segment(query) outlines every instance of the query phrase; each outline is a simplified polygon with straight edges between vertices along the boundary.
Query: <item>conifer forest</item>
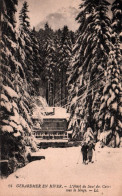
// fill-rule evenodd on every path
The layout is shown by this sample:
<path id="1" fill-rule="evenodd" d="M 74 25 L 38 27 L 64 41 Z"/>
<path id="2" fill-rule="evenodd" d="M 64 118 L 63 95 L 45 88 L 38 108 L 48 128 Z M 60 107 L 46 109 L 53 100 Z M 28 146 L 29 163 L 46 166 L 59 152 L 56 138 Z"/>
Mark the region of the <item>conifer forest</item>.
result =
<path id="1" fill-rule="evenodd" d="M 24 166 L 29 162 L 28 157 L 29 153 L 37 151 L 37 143 L 33 131 L 34 123 L 32 118 L 35 110 L 38 110 L 40 122 L 41 126 L 45 112 L 45 107 L 60 107 L 65 108 L 70 115 L 68 122 L 68 130 L 72 131 L 72 141 L 81 141 L 88 127 L 92 128 L 96 142 L 100 140 L 107 146 L 114 148 L 120 148 L 122 145 L 122 56 L 122 0 L 116 0 L 110 1 L 106 0 L 81 0 L 79 7 L 79 13 L 77 14 L 76 21 L 79 25 L 78 29 L 73 31 L 66 25 L 60 29 L 54 30 L 47 21 L 43 27 L 38 30 L 34 27 L 31 27 L 29 13 L 30 11 L 28 2 L 24 1 L 18 16 L 18 0 L 0 0 L 0 7 L 1 16 L 0 29 L 0 54 L 1 60 L 0 77 L 1 81 L 0 112 L 0 142 L 1 160 L 8 160 L 8 165 L 9 173 L 13 173 L 16 169 Z M 107 13 L 111 10 L 111 16 Z"/>

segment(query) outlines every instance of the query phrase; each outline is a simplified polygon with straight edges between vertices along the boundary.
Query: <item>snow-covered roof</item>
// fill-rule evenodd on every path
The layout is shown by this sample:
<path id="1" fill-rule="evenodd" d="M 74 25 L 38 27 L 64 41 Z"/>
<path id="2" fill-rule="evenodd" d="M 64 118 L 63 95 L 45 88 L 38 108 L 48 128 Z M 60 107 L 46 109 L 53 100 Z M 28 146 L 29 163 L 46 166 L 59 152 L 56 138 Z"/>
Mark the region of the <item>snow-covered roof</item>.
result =
<path id="1" fill-rule="evenodd" d="M 67 132 L 68 134 L 72 134 L 73 132 L 73 130 L 68 130 Z"/>
<path id="2" fill-rule="evenodd" d="M 54 139 L 49 139 L 51 140 L 44 139 L 36 138 L 37 144 L 38 142 L 41 143 L 67 143 L 68 141 L 68 139 L 56 139 L 58 140 Z"/>
<path id="3" fill-rule="evenodd" d="M 59 107 L 45 107 L 46 115 L 42 117 L 44 118 L 42 119 L 50 119 L 48 118 L 52 119 L 56 119 L 54 118 L 60 119 L 65 118 L 69 118 L 70 114 L 68 113 L 67 112 L 65 108 Z"/>

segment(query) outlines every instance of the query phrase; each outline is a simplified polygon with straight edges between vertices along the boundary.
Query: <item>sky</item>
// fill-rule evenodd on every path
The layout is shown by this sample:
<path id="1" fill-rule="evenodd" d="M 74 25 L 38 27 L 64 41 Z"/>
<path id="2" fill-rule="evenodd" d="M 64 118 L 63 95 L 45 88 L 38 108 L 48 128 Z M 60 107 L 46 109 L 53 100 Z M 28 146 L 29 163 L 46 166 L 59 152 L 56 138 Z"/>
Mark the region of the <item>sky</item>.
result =
<path id="1" fill-rule="evenodd" d="M 29 8 L 28 7 L 29 11 L 30 22 L 32 27 L 37 25 L 42 22 L 42 25 L 53 13 L 53 17 L 56 17 L 56 14 L 60 13 L 61 15 L 61 23 L 60 25 L 58 23 L 55 18 L 54 22 L 55 21 L 56 24 L 54 25 L 60 27 L 61 24 L 62 26 L 63 24 L 64 23 L 69 23 L 72 29 L 73 24 L 74 26 L 75 24 L 75 30 L 77 27 L 77 23 L 75 20 L 75 15 L 73 18 L 72 9 L 68 9 L 71 8 L 75 8 L 77 13 L 79 5 L 81 1 L 82 0 L 26 0 L 28 2 Z M 19 12 L 21 8 L 24 1 L 24 0 L 19 0 L 18 9 L 19 7 L 18 12 Z M 64 20 L 62 15 L 64 12 L 65 18 L 64 16 Z M 67 13 L 69 11 L 71 11 L 71 13 Z M 71 25 L 71 23 L 73 23 L 72 26 Z M 67 14 L 67 16 L 65 15 Z M 18 15 L 17 16 L 18 18 Z"/>
<path id="2" fill-rule="evenodd" d="M 83 1 L 81 0 L 26 0 L 29 6 L 29 12 L 28 14 L 30 18 L 31 27 L 36 27 L 36 30 L 38 30 L 41 28 L 43 28 L 45 23 L 48 22 L 51 27 L 55 30 L 56 29 L 63 28 L 64 25 L 67 25 L 69 28 L 70 29 L 74 31 L 77 29 L 78 29 L 78 24 L 76 20 L 75 22 L 75 19 L 80 10 L 78 9 L 80 4 Z M 18 8 L 17 18 L 18 18 L 18 14 L 20 10 L 22 7 L 22 5 L 25 0 L 18 0 L 19 4 L 18 5 L 19 10 Z M 112 0 L 107 0 L 111 3 L 114 1 Z"/>

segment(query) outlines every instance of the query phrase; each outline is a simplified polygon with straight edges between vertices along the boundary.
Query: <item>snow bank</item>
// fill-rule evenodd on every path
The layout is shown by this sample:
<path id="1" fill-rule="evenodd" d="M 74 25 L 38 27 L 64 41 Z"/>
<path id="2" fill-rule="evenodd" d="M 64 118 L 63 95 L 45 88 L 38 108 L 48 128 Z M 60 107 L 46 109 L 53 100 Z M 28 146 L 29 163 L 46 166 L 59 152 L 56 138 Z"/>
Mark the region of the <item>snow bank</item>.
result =
<path id="1" fill-rule="evenodd" d="M 8 190 L 8 196 L 23 195 L 23 196 L 30 195 L 39 196 L 37 195 L 50 196 L 52 195 L 57 196 L 64 196 L 62 195 L 71 196 L 75 196 L 73 195 L 80 196 L 82 195 L 87 196 L 94 196 L 94 195 L 98 196 L 103 195 L 105 196 L 112 195 L 116 196 L 121 195 L 122 177 L 122 173 L 119 171 L 122 171 L 122 159 L 121 152 L 122 154 L 122 149 L 116 148 L 118 149 L 105 147 L 106 148 L 96 148 L 96 151 L 94 153 L 94 163 L 92 164 L 90 163 L 87 165 L 82 164 L 82 155 L 80 151 L 81 147 L 72 147 L 70 148 L 54 148 L 42 149 L 36 153 L 36 155 L 45 156 L 46 159 L 32 162 L 23 168 L 19 169 L 14 173 L 10 175 L 7 179 L 2 181 L 1 188 L 4 196 Z M 87 192 L 66 192 L 66 189 L 69 189 L 70 186 L 77 185 L 86 186 Z M 16 186 L 23 184 L 34 184 L 47 185 L 47 188 L 20 188 Z M 93 191 L 89 192 L 88 185 L 94 186 L 99 185 L 100 187 L 98 192 Z M 50 184 L 53 185 L 62 185 L 62 188 L 49 188 Z M 8 183 L 9 185 L 12 181 L 12 189 L 8 188 Z M 103 188 L 103 186 L 109 186 L 109 188 Z"/>

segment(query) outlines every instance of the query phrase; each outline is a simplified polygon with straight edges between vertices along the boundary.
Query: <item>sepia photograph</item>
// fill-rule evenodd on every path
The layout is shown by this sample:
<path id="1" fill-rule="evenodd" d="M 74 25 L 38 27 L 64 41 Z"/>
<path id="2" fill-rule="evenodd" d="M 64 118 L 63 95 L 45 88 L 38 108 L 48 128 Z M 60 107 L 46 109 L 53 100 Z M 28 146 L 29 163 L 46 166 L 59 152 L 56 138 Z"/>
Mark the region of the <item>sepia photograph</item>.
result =
<path id="1" fill-rule="evenodd" d="M 122 196 L 122 0 L 0 0 L 0 195 L 3 196 L 110 196 Z"/>

